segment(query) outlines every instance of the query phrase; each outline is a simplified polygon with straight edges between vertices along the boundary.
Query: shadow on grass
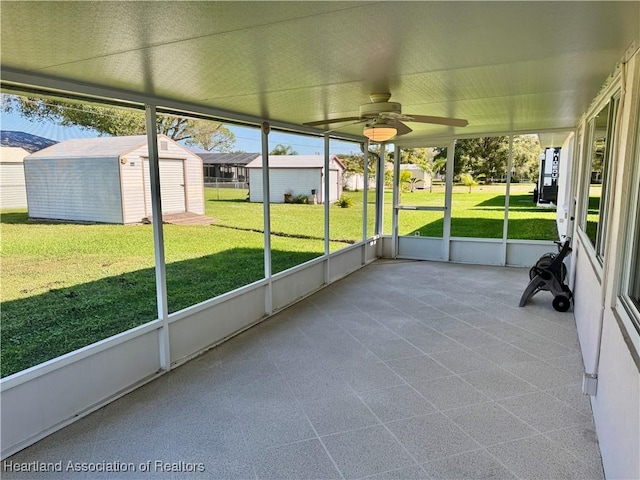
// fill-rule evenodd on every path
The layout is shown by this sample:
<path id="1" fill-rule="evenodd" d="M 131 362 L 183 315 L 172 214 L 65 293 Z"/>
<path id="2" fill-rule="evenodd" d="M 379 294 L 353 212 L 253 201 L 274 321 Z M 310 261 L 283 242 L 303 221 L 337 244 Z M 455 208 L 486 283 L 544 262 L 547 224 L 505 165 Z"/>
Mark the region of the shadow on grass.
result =
<path id="1" fill-rule="evenodd" d="M 557 225 L 555 219 L 536 219 L 509 219 L 508 226 L 508 239 L 515 240 L 558 240 Z M 503 219 L 451 218 L 451 237 L 502 239 L 503 235 Z M 416 232 L 420 232 L 420 236 L 442 238 L 444 219 L 439 219 L 404 234 L 406 236 L 414 236 Z"/>
<path id="2" fill-rule="evenodd" d="M 1 358 L 1 375 L 4 377 L 156 319 L 157 315 L 155 277 L 155 269 L 148 268 L 69 287 L 51 290 L 43 294 L 2 303 Z M 263 249 L 237 248 L 208 256 L 166 264 L 167 291 L 169 311 L 174 312 L 264 278 Z M 318 251 L 296 252 L 273 250 L 272 255 L 273 271 L 282 271 L 318 256 Z"/>
<path id="3" fill-rule="evenodd" d="M 22 212 L 9 212 L 0 214 L 0 223 L 5 224 L 25 224 L 30 223 L 29 220 L 28 215 L 26 211 Z"/>
<path id="4" fill-rule="evenodd" d="M 481 207 L 503 207 L 505 206 L 505 202 L 506 196 L 504 195 L 496 195 L 481 202 L 477 204 L 476 205 L 476 206 Z"/>

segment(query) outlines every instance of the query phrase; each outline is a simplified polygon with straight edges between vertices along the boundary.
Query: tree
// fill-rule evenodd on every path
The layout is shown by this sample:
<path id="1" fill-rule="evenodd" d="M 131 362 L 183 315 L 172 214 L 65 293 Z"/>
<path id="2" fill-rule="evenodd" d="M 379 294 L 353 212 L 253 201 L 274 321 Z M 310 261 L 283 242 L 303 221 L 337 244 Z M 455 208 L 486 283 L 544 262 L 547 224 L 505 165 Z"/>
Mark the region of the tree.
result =
<path id="1" fill-rule="evenodd" d="M 534 135 L 519 135 L 514 137 L 513 142 L 512 167 L 512 176 L 513 180 L 518 181 L 525 179 L 537 179 L 539 170 L 539 157 L 542 151 L 538 137 Z"/>
<path id="2" fill-rule="evenodd" d="M 509 147 L 509 136 L 496 136 L 494 137 L 482 137 L 466 139 L 460 139 L 456 141 L 454 156 L 454 175 L 458 176 L 463 172 L 471 173 L 476 178 L 480 175 L 484 175 L 487 183 L 497 180 L 506 176 L 506 168 L 508 163 Z M 541 149 L 536 136 L 532 135 L 514 136 L 513 145 L 512 172 L 517 179 L 525 177 L 532 178 L 537 178 L 538 159 Z M 446 148 L 436 148 L 435 160 L 446 160 Z"/>
<path id="3" fill-rule="evenodd" d="M 478 182 L 474 179 L 472 175 L 468 173 L 461 173 L 460 175 L 460 179 L 463 184 L 468 187 L 469 187 L 469 193 L 471 193 L 472 188 L 478 185 Z"/>
<path id="4" fill-rule="evenodd" d="M 294 150 L 292 146 L 282 144 L 278 144 L 269 152 L 271 156 L 272 155 L 296 155 L 299 153 L 298 152 Z"/>
<path id="5" fill-rule="evenodd" d="M 407 170 L 400 170 L 399 183 L 400 187 L 402 191 L 414 191 L 411 187 L 412 174 L 411 171 Z"/>
<path id="6" fill-rule="evenodd" d="M 145 115 L 142 111 L 124 109 L 87 103 L 46 99 L 2 94 L 2 110 L 6 112 L 18 111 L 25 118 L 39 122 L 52 122 L 62 126 L 77 126 L 81 128 L 95 130 L 101 135 L 115 136 L 146 135 Z M 176 141 L 181 141 L 190 146 L 197 146 L 209 151 L 230 152 L 235 144 L 235 135 L 221 123 L 207 120 L 194 119 L 164 114 L 157 114 L 157 131 Z"/>

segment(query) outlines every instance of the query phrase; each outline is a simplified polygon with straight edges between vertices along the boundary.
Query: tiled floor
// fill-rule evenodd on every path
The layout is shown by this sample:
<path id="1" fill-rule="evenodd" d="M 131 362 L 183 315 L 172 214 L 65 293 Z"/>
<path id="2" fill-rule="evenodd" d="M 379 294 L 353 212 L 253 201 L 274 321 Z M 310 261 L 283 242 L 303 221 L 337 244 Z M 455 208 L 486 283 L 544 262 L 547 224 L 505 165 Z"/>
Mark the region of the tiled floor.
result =
<path id="1" fill-rule="evenodd" d="M 12 462 L 42 461 L 72 463 L 131 462 L 136 471 L 107 473 L 4 474 L 3 478 L 64 478 L 357 479 L 469 479 L 486 478 L 586 479 L 603 477 L 589 399 L 580 392 L 582 364 L 572 313 L 555 313 L 548 292 L 542 292 L 525 308 L 516 307 L 528 280 L 528 270 L 422 262 L 378 261 L 217 348 L 12 457 Z M 163 472 L 154 462 L 167 462 L 183 472 Z M 202 462 L 204 473 L 185 471 Z M 141 471 L 140 465 L 151 461 L 151 473 Z"/>

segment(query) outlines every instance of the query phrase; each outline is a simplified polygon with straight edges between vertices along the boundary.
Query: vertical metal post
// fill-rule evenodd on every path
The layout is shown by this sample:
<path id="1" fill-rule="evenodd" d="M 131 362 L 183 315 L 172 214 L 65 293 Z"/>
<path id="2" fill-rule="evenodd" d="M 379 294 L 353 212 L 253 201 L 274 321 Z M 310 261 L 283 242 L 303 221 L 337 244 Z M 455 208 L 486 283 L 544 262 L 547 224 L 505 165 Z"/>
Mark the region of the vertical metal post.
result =
<path id="1" fill-rule="evenodd" d="M 502 260 L 501 264 L 504 266 L 507 262 L 507 251 L 508 229 L 509 209 L 511 176 L 511 172 L 513 161 L 513 135 L 510 135 L 509 140 L 509 150 L 507 166 L 507 181 L 505 195 L 504 216 L 503 231 L 502 254 Z"/>
<path id="2" fill-rule="evenodd" d="M 265 315 L 271 315 L 273 311 L 272 294 L 272 266 L 271 261 L 270 222 L 270 192 L 269 169 L 269 151 L 268 136 L 270 132 L 270 124 L 266 121 L 262 123 L 261 133 L 262 147 L 262 172 L 263 194 L 264 240 L 264 274 L 267 281 L 265 292 Z"/>
<path id="3" fill-rule="evenodd" d="M 368 237 L 368 197 L 369 175 L 369 170 L 368 166 L 369 162 L 369 149 L 370 145 L 368 139 L 363 145 L 364 160 L 363 161 L 363 178 L 364 182 L 363 189 L 363 240 L 365 243 Z M 367 259 L 367 248 L 366 243 L 362 250 L 362 257 L 361 264 L 365 266 Z"/>
<path id="4" fill-rule="evenodd" d="M 158 318 L 161 322 L 162 326 L 159 332 L 159 348 L 160 366 L 164 371 L 169 371 L 171 367 L 167 296 L 166 281 L 166 269 L 163 230 L 159 164 L 159 157 L 157 136 L 156 109 L 154 105 L 145 105 L 145 114 L 149 162 L 152 211 L 152 224 L 154 239 L 155 263 L 155 274 Z"/>
<path id="5" fill-rule="evenodd" d="M 385 165 L 385 159 L 386 143 L 382 142 L 380 145 L 380 152 L 378 160 L 376 184 L 376 223 L 375 234 L 382 237 L 383 231 L 384 219 L 383 215 L 384 201 L 384 187 Z"/>
<path id="6" fill-rule="evenodd" d="M 447 159 L 445 175 L 445 206 L 443 228 L 443 261 L 450 261 L 451 224 L 452 200 L 452 193 L 454 172 L 455 150 L 455 139 L 450 142 L 447 148 Z"/>
<path id="7" fill-rule="evenodd" d="M 400 190 L 399 192 L 400 184 L 400 148 L 395 144 L 394 159 L 394 174 L 392 200 L 393 205 L 392 214 L 392 248 L 391 255 L 393 259 L 397 258 L 398 248 L 398 223 Z"/>
<path id="8" fill-rule="evenodd" d="M 330 274 L 330 260 L 329 256 L 330 250 L 330 208 L 330 139 L 328 133 L 324 135 L 324 168 L 323 187 L 324 191 L 322 195 L 324 211 L 324 245 L 325 267 L 325 284 L 329 284 L 331 279 Z"/>
<path id="9" fill-rule="evenodd" d="M 364 158 L 363 171 L 364 186 L 363 187 L 363 241 L 366 241 L 368 237 L 368 196 L 369 174 L 368 162 L 369 156 L 369 149 L 370 145 L 368 139 L 363 145 Z"/>

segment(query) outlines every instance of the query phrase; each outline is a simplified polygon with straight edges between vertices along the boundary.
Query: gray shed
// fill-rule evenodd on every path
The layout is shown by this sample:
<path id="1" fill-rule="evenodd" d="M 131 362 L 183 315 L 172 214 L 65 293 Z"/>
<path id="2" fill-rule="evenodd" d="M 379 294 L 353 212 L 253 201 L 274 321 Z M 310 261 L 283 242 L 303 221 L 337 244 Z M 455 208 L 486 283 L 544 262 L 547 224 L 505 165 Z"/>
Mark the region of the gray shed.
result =
<path id="1" fill-rule="evenodd" d="M 35 218 L 119 224 L 138 223 L 152 216 L 147 136 L 124 136 L 68 140 L 40 151 L 25 158 L 24 165 L 29 216 Z M 204 196 L 202 160 L 197 155 L 164 135 L 158 135 L 158 141 L 162 204 L 163 214 L 188 212 L 204 215 Z"/>
<path id="2" fill-rule="evenodd" d="M 269 155 L 269 191 L 271 203 L 284 203 L 284 194 L 289 193 L 296 197 L 300 195 L 311 196 L 313 191 L 315 191 L 318 202 L 323 204 L 325 198 L 324 191 L 324 155 Z M 262 202 L 263 198 L 262 165 L 262 155 L 258 157 L 246 166 L 249 172 L 250 202 Z M 338 200 L 342 193 L 342 173 L 345 167 L 336 155 L 331 155 L 329 161 L 329 203 Z"/>

